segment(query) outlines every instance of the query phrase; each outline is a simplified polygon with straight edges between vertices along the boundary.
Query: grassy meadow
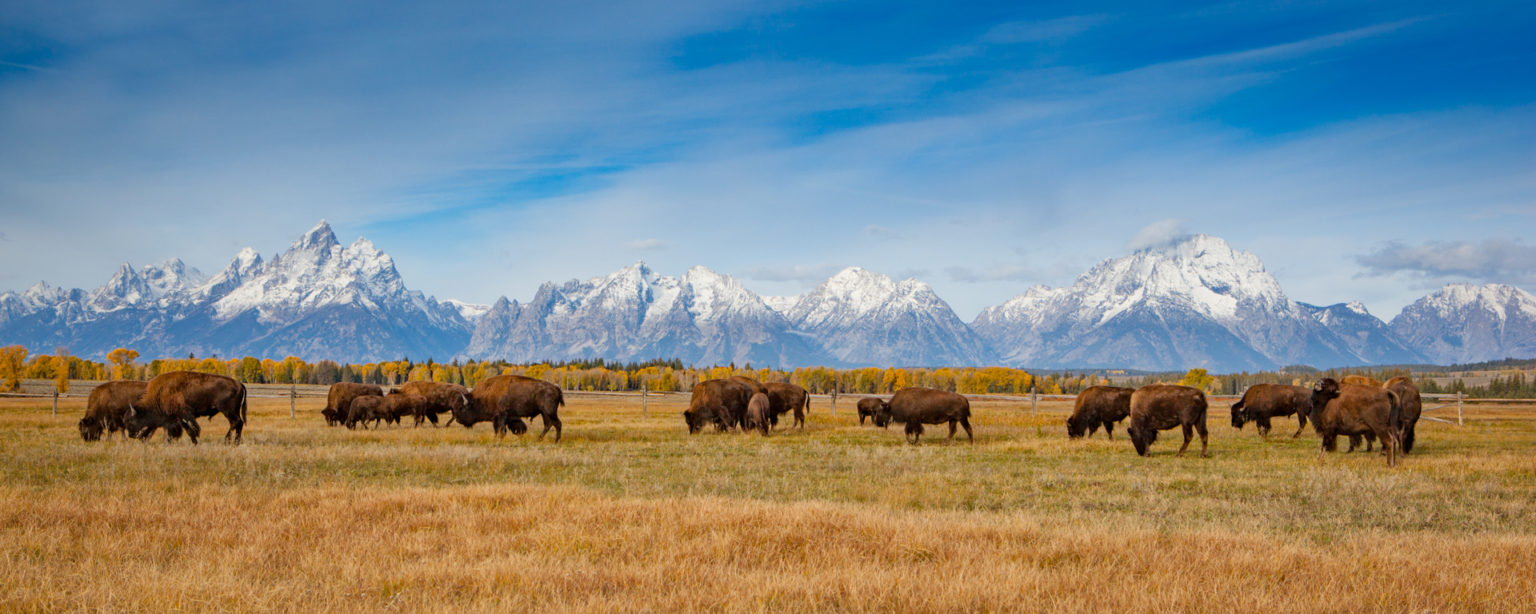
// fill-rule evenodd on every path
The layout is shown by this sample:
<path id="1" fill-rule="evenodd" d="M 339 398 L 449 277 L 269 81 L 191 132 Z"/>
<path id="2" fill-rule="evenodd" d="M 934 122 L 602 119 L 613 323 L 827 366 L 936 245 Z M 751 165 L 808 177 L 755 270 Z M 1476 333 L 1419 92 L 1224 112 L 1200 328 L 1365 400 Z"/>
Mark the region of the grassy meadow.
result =
<path id="1" fill-rule="evenodd" d="M 1469 406 L 1466 427 L 1421 421 L 1418 448 L 1394 470 L 1374 453 L 1320 455 L 1312 431 L 1290 440 L 1295 423 L 1277 422 L 1269 440 L 1229 427 L 1226 402 L 1214 403 L 1209 420 L 1212 458 L 1178 457 L 1179 431 L 1164 431 L 1150 458 L 1136 457 L 1120 426 L 1114 439 L 1066 440 L 1067 401 L 1042 402 L 1036 415 L 1026 402 L 972 399 L 977 443 L 944 442 L 945 427 L 929 427 L 922 446 L 905 446 L 900 431 L 858 426 L 851 396 L 842 398 L 835 417 L 817 397 L 805 431 L 687 435 L 680 414 L 687 396 L 652 396 L 647 419 L 636 396 L 569 394 L 562 443 L 534 440 L 542 425 L 532 420 L 529 435 L 498 441 L 488 429 L 387 427 L 373 432 L 328 428 L 318 414 L 324 399 L 299 399 L 298 419 L 289 418 L 288 400 L 253 399 L 245 446 L 226 446 L 222 416 L 203 423 L 204 443 L 81 442 L 75 427 L 85 400 L 67 399 L 55 418 L 40 399 L 0 399 L 0 610 L 469 611 L 1124 611 L 1279 612 L 1536 611 L 1536 406 Z"/>

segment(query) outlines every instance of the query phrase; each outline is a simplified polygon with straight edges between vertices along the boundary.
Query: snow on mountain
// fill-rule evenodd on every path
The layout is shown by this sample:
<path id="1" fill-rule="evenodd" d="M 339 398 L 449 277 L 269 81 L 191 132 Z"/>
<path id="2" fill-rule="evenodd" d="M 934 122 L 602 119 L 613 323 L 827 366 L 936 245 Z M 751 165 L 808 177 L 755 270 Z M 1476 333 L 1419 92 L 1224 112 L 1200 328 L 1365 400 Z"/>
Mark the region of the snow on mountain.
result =
<path id="1" fill-rule="evenodd" d="M 1448 285 L 1406 307 L 1390 324 L 1391 330 L 1434 362 L 1442 364 L 1475 362 L 1489 360 L 1536 357 L 1536 296 L 1517 287 L 1500 284 L 1475 285 L 1462 283 Z"/>
<path id="2" fill-rule="evenodd" d="M 542 285 L 534 298 L 526 305 L 500 298 L 479 321 L 465 354 L 474 358 L 499 358 L 515 361 L 593 357 L 627 360 L 676 357 L 694 364 L 748 363 L 791 367 L 832 362 L 813 341 L 795 332 L 788 321 L 735 279 L 703 267 L 694 267 L 681 277 L 660 276 L 640 262 L 603 277 Z"/>
<path id="3" fill-rule="evenodd" d="M 881 366 L 917 366 L 940 365 L 967 366 L 991 364 L 997 359 L 986 345 L 927 284 L 911 279 L 897 282 L 886 276 L 857 267 L 849 267 L 834 275 L 811 291 L 790 301 L 780 300 L 775 302 L 789 307 L 780 309 L 795 327 L 820 341 L 836 357 L 847 364 Z"/>
<path id="4" fill-rule="evenodd" d="M 1427 358 L 1422 354 L 1409 348 L 1390 328 L 1387 324 L 1370 313 L 1358 300 L 1323 307 L 1302 303 L 1298 304 L 1324 327 L 1338 337 L 1351 353 L 1365 362 L 1359 364 L 1414 364 L 1427 362 Z"/>
<path id="5" fill-rule="evenodd" d="M 1254 254 L 1234 250 L 1221 238 L 1195 234 L 1167 245 L 1141 249 L 1125 257 L 1105 260 L 1080 277 L 1071 287 L 1051 289 L 1039 285 L 1001 305 L 984 310 L 971 325 L 1010 364 L 1040 367 L 1122 367 L 1163 370 L 1203 367 L 1214 370 L 1255 370 L 1294 364 L 1332 366 L 1370 363 L 1313 316 L 1311 310 L 1287 298 L 1276 281 Z"/>
<path id="6" fill-rule="evenodd" d="M 469 322 L 474 322 L 487 313 L 490 309 L 491 305 L 471 303 L 454 299 L 444 299 L 441 302 L 456 309 L 462 318 Z"/>

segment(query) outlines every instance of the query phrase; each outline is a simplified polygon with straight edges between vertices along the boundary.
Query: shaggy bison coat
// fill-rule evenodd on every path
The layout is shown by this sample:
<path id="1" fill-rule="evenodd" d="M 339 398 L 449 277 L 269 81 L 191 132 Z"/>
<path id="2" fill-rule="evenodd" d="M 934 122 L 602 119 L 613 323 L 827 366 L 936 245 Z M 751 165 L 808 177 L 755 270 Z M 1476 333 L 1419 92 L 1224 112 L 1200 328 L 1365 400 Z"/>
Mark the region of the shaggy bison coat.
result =
<path id="1" fill-rule="evenodd" d="M 1192 441 L 1193 432 L 1198 432 L 1202 443 L 1201 456 L 1208 457 L 1206 420 L 1207 410 L 1207 401 L 1203 392 L 1195 388 L 1177 385 L 1153 384 L 1138 389 L 1131 395 L 1130 420 L 1127 431 L 1139 456 L 1147 456 L 1149 446 L 1157 440 L 1158 431 L 1181 426 L 1184 441 L 1177 455 L 1181 457 Z"/>
<path id="2" fill-rule="evenodd" d="M 454 415 L 469 402 L 470 391 L 462 385 L 439 382 L 416 381 L 406 383 L 391 391 L 416 397 L 415 401 L 407 405 L 400 405 L 414 417 L 414 425 L 418 427 L 425 421 L 429 421 L 435 426 L 439 425 L 438 418 L 439 414 L 448 413 L 450 424 Z M 398 422 L 405 413 L 391 416 L 391 422 Z"/>
<path id="3" fill-rule="evenodd" d="M 1414 446 L 1416 425 L 1422 414 L 1422 399 L 1419 391 L 1410 378 L 1403 376 L 1398 376 L 1390 379 L 1383 387 L 1396 394 L 1399 400 L 1401 410 L 1400 423 L 1400 439 L 1401 447 L 1403 455 L 1410 454 Z"/>
<path id="4" fill-rule="evenodd" d="M 1241 400 L 1231 406 L 1231 418 L 1233 428 L 1242 429 L 1246 422 L 1253 421 L 1262 437 L 1267 437 L 1271 428 L 1271 418 L 1295 415 L 1299 422 L 1298 429 L 1291 438 L 1299 437 L 1307 422 L 1307 416 L 1311 408 L 1311 390 L 1307 387 L 1277 384 L 1256 384 L 1245 391 Z"/>
<path id="5" fill-rule="evenodd" d="M 1091 386 L 1077 395 L 1073 411 L 1066 422 L 1069 438 L 1079 438 L 1092 435 L 1101 425 L 1106 431 L 1107 437 L 1112 440 L 1114 423 L 1127 417 L 1130 410 L 1130 398 L 1135 390 L 1131 388 L 1104 386 Z"/>
<path id="6" fill-rule="evenodd" d="M 803 429 L 805 416 L 808 412 L 809 406 L 809 393 L 802 387 L 791 383 L 779 382 L 770 382 L 762 384 L 766 389 L 771 406 L 771 424 L 776 426 L 780 417 L 786 413 L 793 412 L 794 422 L 794 427 Z"/>
<path id="7" fill-rule="evenodd" d="M 224 439 L 240 444 L 247 415 L 247 391 L 244 385 L 229 377 L 189 371 L 177 371 L 159 375 L 150 381 L 144 393 L 130 409 L 128 420 L 132 435 L 145 439 L 158 427 L 164 427 L 173 439 L 184 426 L 195 444 L 200 431 L 195 419 L 223 413 L 231 426 Z"/>
<path id="8" fill-rule="evenodd" d="M 559 387 L 543 380 L 514 375 L 502 375 L 481 380 L 467 397 L 468 403 L 451 415 L 467 428 L 480 421 L 491 421 L 498 438 L 510 430 L 517 436 L 527 431 L 527 425 L 523 418 L 540 417 L 545 426 L 538 439 L 543 438 L 552 427 L 556 430 L 555 442 L 559 442 L 562 434 L 562 423 L 558 415 L 558 408 L 564 404 L 563 393 Z"/>
<path id="9" fill-rule="evenodd" d="M 147 387 L 147 383 L 138 381 L 112 381 L 101 385 L 92 390 L 88 398 L 85 416 L 79 422 L 78 427 L 84 441 L 96 441 L 102 438 L 103 433 L 115 433 L 121 430 L 126 438 L 129 434 L 125 422 L 130 406 L 142 396 Z"/>
<path id="10" fill-rule="evenodd" d="M 746 407 L 752 395 L 757 393 L 754 388 L 734 378 L 728 378 L 703 381 L 693 387 L 688 409 L 682 412 L 690 434 L 696 433 L 711 423 L 720 431 L 725 431 L 740 423 L 745 416 Z"/>
<path id="11" fill-rule="evenodd" d="M 764 436 L 768 436 L 770 432 L 772 419 L 772 404 L 768 395 L 763 393 L 755 393 L 749 399 L 746 413 L 742 426 L 743 431 L 757 430 Z"/>
<path id="12" fill-rule="evenodd" d="M 1336 451 L 1337 435 L 1349 436 L 1371 434 L 1380 440 L 1389 466 L 1396 465 L 1397 436 L 1401 421 L 1401 407 L 1397 394 L 1379 386 L 1360 384 L 1340 384 L 1331 378 L 1325 378 L 1313 386 L 1311 419 L 1321 439 L 1322 452 Z"/>
<path id="13" fill-rule="evenodd" d="M 857 404 L 857 410 L 860 426 L 864 425 L 866 417 L 870 418 L 872 424 L 878 425 L 874 418 L 886 403 L 885 400 L 875 397 L 866 397 L 859 400 Z"/>
<path id="14" fill-rule="evenodd" d="M 349 407 L 353 399 L 362 396 L 382 396 L 384 391 L 377 385 L 343 382 L 332 384 L 328 393 L 326 406 L 321 412 L 328 426 L 342 425 L 349 418 Z"/>
<path id="15" fill-rule="evenodd" d="M 875 416 L 875 425 L 884 427 L 893 421 L 905 422 L 905 435 L 910 444 L 917 445 L 924 431 L 923 424 L 949 423 L 949 440 L 953 441 L 957 424 L 964 427 L 969 441 L 974 442 L 972 427 L 969 423 L 970 411 L 969 402 L 965 397 L 955 393 L 927 388 L 905 388 L 894 395 L 890 401 L 882 406 Z"/>

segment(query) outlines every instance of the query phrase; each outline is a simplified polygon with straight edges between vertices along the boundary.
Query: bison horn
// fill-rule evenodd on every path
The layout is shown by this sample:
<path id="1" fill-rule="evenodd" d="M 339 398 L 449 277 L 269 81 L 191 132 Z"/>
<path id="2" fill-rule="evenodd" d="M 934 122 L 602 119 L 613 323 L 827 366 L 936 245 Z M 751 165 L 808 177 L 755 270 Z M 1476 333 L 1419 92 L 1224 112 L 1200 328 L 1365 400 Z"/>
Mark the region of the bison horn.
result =
<path id="1" fill-rule="evenodd" d="M 461 394 L 461 399 L 463 403 L 463 404 L 467 406 L 469 404 L 469 400 L 466 394 Z"/>

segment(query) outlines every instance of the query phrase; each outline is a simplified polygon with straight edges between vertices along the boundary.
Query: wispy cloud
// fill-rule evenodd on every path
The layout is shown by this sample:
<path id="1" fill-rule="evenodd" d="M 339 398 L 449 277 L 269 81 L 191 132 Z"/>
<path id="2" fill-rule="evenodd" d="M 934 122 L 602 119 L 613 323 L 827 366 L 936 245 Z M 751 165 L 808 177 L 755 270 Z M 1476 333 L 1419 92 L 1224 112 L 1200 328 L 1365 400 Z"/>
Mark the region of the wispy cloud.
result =
<path id="1" fill-rule="evenodd" d="M 1536 245 L 1527 245 L 1522 240 L 1489 239 L 1479 242 L 1453 242 L 1435 241 L 1417 245 L 1406 245 L 1395 242 L 1389 242 L 1373 251 L 1357 256 L 1357 262 L 1365 268 L 1360 275 L 1381 276 L 1401 274 L 1439 280 L 1466 280 L 1524 285 L 1536 284 Z"/>
<path id="2" fill-rule="evenodd" d="M 1125 245 L 1126 249 L 1134 251 L 1149 248 L 1158 247 L 1171 244 L 1189 235 L 1182 219 L 1170 218 L 1151 223 L 1140 229 Z"/>

